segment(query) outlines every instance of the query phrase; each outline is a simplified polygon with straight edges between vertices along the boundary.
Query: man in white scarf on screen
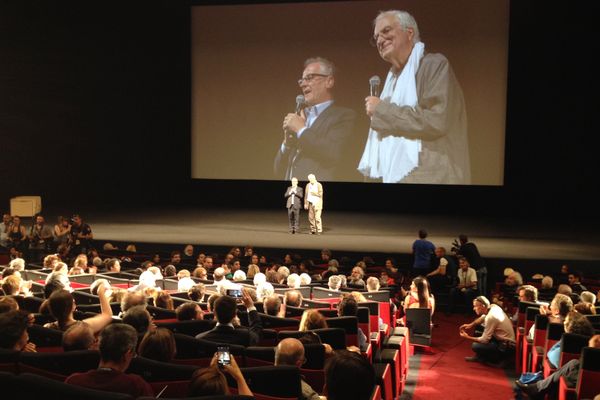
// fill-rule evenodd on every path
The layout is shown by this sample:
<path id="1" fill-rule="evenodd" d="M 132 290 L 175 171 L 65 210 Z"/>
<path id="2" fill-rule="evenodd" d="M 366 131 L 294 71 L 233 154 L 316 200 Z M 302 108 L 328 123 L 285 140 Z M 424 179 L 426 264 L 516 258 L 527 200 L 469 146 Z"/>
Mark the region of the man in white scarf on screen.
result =
<path id="1" fill-rule="evenodd" d="M 374 43 L 381 57 L 392 65 L 380 97 L 371 95 L 365 99 L 366 114 L 371 118 L 369 134 L 358 168 L 366 180 L 394 183 L 470 184 L 471 180 L 465 104 L 461 88 L 446 57 L 440 54 L 425 53 L 425 45 L 420 40 L 417 23 L 408 12 L 393 10 L 380 13 L 375 20 Z"/>

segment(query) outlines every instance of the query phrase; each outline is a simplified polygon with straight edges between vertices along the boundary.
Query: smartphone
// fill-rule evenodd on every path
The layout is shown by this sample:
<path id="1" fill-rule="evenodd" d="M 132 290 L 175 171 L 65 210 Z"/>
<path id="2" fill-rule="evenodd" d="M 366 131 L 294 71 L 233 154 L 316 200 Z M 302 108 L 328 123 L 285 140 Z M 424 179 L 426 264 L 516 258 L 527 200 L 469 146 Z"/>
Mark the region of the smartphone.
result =
<path id="1" fill-rule="evenodd" d="M 227 289 L 226 292 L 227 296 L 229 296 L 233 297 L 237 299 L 241 299 L 242 297 L 242 293 L 241 289 Z"/>
<path id="2" fill-rule="evenodd" d="M 217 349 L 217 355 L 218 365 L 219 367 L 223 367 L 225 365 L 231 365 L 231 357 L 228 346 L 219 346 Z"/>

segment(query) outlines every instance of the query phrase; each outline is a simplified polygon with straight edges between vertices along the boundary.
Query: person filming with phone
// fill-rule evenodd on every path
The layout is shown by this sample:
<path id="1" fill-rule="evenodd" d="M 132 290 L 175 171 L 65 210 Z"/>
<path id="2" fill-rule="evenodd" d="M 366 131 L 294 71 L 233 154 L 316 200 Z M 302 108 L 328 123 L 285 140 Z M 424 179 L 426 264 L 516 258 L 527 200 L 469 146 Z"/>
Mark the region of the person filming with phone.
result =
<path id="1" fill-rule="evenodd" d="M 241 371 L 234 357 L 231 357 L 227 346 L 220 346 L 212 359 L 209 367 L 196 370 L 192 376 L 188 391 L 188 397 L 199 396 L 206 396 L 231 395 L 225 373 L 231 375 L 236 380 L 238 395 L 254 396 L 249 388 Z"/>
<path id="2" fill-rule="evenodd" d="M 226 296 L 221 296 L 215 301 L 214 308 L 214 313 L 218 322 L 212 330 L 198 334 L 195 338 L 208 340 L 220 343 L 233 344 L 245 346 L 251 346 L 255 345 L 260 341 L 262 333 L 262 323 L 250 294 L 245 289 L 241 289 L 241 301 L 247 309 L 249 322 L 248 327 L 238 326 L 234 326 L 233 321 L 237 314 L 237 301 L 232 292 L 228 290 Z"/>

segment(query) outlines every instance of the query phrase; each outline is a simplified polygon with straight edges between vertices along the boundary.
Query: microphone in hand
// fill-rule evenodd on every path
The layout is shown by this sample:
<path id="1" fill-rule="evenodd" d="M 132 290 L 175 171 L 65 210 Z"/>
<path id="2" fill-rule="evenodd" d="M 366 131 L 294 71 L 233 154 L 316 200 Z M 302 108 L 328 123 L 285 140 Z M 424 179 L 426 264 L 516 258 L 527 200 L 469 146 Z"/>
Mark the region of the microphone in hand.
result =
<path id="1" fill-rule="evenodd" d="M 304 95 L 300 94 L 301 95 L 296 96 L 296 106 L 295 113 L 298 115 L 300 115 L 301 110 L 306 107 L 305 99 Z"/>
<path id="2" fill-rule="evenodd" d="M 379 95 L 379 87 L 381 83 L 379 76 L 375 75 L 369 79 L 370 91 L 370 96 L 373 96 L 378 97 Z"/>

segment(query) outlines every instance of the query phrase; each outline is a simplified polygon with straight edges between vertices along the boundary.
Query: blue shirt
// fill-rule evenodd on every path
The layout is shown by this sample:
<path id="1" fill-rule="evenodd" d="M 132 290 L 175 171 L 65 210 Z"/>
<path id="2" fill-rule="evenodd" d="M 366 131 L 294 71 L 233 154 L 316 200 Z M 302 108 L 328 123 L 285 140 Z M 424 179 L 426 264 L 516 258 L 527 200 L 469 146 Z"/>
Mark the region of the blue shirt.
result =
<path id="1" fill-rule="evenodd" d="M 562 340 L 554 344 L 550 350 L 548 350 L 547 356 L 548 360 L 550 363 L 554 368 L 558 368 L 560 362 L 561 350 L 561 346 Z"/>
<path id="2" fill-rule="evenodd" d="M 426 269 L 430 268 L 431 264 L 431 259 L 434 254 L 435 247 L 433 243 L 427 240 L 423 239 L 418 239 L 413 243 L 413 247 L 414 261 L 413 267 L 419 269 Z"/>

